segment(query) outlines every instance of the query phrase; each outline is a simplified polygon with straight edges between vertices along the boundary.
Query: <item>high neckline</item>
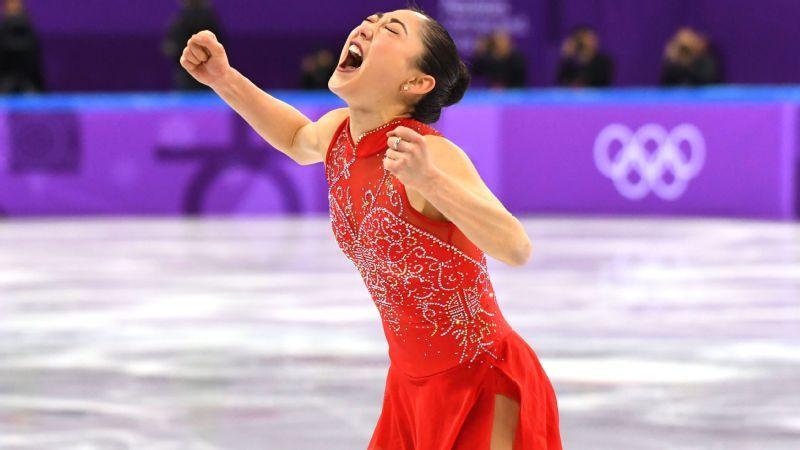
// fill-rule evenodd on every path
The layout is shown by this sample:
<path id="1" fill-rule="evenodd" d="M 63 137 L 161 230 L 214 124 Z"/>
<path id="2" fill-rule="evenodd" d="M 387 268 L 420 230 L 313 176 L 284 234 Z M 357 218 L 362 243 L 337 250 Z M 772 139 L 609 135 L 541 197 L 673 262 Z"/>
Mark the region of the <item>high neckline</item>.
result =
<path id="1" fill-rule="evenodd" d="M 387 148 L 385 133 L 376 133 L 379 131 L 388 129 L 390 127 L 399 125 L 405 121 L 414 120 L 409 117 L 398 116 L 379 126 L 366 131 L 362 133 L 356 138 L 353 137 L 350 130 L 350 116 L 348 116 L 346 125 L 347 135 L 351 146 L 354 150 L 355 154 L 360 157 L 369 156 L 383 149 Z"/>

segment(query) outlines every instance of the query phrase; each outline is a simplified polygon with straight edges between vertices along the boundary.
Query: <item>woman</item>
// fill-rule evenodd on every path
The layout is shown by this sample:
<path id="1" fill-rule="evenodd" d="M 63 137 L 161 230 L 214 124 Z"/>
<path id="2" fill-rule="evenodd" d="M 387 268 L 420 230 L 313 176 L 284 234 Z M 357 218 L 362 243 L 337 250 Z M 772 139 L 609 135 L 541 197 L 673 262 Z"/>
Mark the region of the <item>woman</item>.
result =
<path id="1" fill-rule="evenodd" d="M 530 258 L 531 244 L 522 224 L 512 216 L 488 189 L 463 151 L 428 125 L 438 120 L 442 108 L 461 100 L 470 77 L 447 30 L 419 10 L 405 9 L 368 16 L 350 33 L 328 85 L 349 106 L 331 111 L 314 123 L 291 106 L 265 93 L 229 65 L 224 49 L 211 32 L 203 31 L 190 38 L 179 62 L 192 76 L 211 87 L 270 144 L 302 165 L 324 162 L 328 185 L 331 224 L 338 244 L 358 269 L 378 309 L 389 346 L 390 365 L 387 375 L 382 410 L 368 448 L 372 449 L 442 450 L 447 449 L 561 449 L 557 404 L 553 388 L 534 351 L 507 323 L 499 310 L 487 272 L 485 253 L 514 266 L 522 265 Z"/>

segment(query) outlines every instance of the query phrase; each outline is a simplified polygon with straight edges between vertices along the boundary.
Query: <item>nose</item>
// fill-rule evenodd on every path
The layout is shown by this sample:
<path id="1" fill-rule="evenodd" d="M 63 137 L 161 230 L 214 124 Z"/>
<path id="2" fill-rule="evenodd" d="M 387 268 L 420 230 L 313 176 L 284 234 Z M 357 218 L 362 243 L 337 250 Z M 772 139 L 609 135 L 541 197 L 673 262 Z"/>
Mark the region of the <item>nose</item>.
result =
<path id="1" fill-rule="evenodd" d="M 362 36 L 366 40 L 370 40 L 373 36 L 373 24 L 369 22 L 361 23 L 357 29 L 357 36 Z"/>

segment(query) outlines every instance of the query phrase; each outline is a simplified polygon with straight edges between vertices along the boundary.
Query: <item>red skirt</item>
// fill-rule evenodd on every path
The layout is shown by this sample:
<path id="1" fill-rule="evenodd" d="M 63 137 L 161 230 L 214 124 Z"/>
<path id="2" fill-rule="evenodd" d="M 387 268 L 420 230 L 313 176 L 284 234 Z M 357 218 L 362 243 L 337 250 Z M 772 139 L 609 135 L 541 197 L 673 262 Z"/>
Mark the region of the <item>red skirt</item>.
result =
<path id="1" fill-rule="evenodd" d="M 514 440 L 514 450 L 562 450 L 557 402 L 553 387 L 533 349 L 513 329 L 500 340 L 494 352 L 498 359 L 488 358 L 482 362 L 463 363 L 446 371 L 423 377 L 411 377 L 390 365 L 387 375 L 382 410 L 367 450 L 489 450 L 492 430 L 495 394 L 504 394 L 520 403 L 520 416 Z"/>

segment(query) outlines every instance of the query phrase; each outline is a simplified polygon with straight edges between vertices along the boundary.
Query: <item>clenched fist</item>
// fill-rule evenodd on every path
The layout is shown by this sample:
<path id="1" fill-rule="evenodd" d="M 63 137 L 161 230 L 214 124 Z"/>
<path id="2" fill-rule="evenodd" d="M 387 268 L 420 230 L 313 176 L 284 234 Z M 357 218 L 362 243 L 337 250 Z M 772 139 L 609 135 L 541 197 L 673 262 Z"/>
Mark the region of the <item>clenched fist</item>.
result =
<path id="1" fill-rule="evenodd" d="M 383 161 L 383 167 L 397 178 L 407 187 L 422 192 L 428 189 L 432 181 L 442 171 L 433 164 L 424 137 L 413 129 L 403 126 L 399 126 L 387 133 L 387 149 Z"/>
<path id="2" fill-rule="evenodd" d="M 223 46 L 219 42 L 214 34 L 207 29 L 195 34 L 188 40 L 180 59 L 180 65 L 190 73 L 195 79 L 204 84 L 211 87 L 216 82 L 221 80 L 226 73 L 231 69 Z"/>

